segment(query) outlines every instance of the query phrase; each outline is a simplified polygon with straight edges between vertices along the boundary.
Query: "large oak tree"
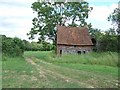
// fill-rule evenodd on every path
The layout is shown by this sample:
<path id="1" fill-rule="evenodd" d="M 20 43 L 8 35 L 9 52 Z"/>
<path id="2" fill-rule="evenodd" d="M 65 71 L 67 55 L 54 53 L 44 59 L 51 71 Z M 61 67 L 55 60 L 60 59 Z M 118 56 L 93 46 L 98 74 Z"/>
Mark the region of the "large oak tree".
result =
<path id="1" fill-rule="evenodd" d="M 33 3 L 31 8 L 33 9 L 34 13 L 36 13 L 37 16 L 32 20 L 33 22 L 33 27 L 32 27 L 30 32 L 28 34 L 30 39 L 34 39 L 34 36 L 37 35 L 39 36 L 39 41 L 43 41 L 47 39 L 52 40 L 55 45 L 56 35 L 56 25 L 74 26 L 83 26 L 88 25 L 88 27 L 91 27 L 91 24 L 87 24 L 87 22 L 85 21 L 88 17 L 89 13 L 92 9 L 93 8 L 88 6 L 90 5 L 88 3 L 84 1 L 85 2 L 65 2 L 67 3 L 61 2 L 53 2 L 55 3 L 47 2 L 40 2 L 38 1 Z"/>

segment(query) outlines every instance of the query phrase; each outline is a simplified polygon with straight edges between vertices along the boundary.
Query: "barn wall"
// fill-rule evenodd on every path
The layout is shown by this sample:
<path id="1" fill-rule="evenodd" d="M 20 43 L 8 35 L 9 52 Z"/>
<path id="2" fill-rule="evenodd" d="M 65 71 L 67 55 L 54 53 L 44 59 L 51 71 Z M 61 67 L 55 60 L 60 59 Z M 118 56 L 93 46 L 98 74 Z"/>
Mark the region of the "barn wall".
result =
<path id="1" fill-rule="evenodd" d="M 91 52 L 93 47 L 94 46 L 80 46 L 72 45 L 74 46 L 70 45 L 57 45 L 57 53 L 60 54 L 60 53 L 63 54 L 64 53 L 65 54 L 70 53 L 70 54 L 74 53 L 78 54 Z"/>

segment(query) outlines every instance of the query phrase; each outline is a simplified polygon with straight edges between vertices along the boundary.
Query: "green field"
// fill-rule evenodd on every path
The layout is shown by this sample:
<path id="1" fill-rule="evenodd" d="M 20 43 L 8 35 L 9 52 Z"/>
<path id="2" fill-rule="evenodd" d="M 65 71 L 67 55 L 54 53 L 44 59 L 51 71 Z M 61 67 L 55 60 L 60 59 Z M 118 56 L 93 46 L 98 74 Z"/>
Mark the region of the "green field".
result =
<path id="1" fill-rule="evenodd" d="M 92 53 L 81 55 L 61 55 L 63 56 L 56 55 L 51 51 L 31 51 L 23 53 L 25 54 L 23 58 L 19 57 L 13 58 L 7 57 L 3 57 L 2 66 L 3 70 L 2 77 L 2 87 L 5 88 L 117 88 L 118 86 L 118 54 L 116 53 L 107 52 L 103 53 Z"/>

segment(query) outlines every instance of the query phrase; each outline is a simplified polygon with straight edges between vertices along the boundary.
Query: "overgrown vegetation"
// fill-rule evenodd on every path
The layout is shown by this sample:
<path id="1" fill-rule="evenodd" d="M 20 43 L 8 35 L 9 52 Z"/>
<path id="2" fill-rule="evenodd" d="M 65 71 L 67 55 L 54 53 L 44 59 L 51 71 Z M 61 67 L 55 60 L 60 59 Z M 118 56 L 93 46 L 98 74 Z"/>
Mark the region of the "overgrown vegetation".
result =
<path id="1" fill-rule="evenodd" d="M 44 60 L 48 62 L 55 63 L 65 63 L 69 64 L 72 63 L 76 64 L 76 63 L 80 64 L 84 64 L 87 65 L 85 64 L 96 65 L 102 65 L 109 66 L 113 66 L 117 67 L 118 65 L 118 53 L 114 52 L 104 52 L 100 53 L 102 52 L 97 53 L 99 52 L 94 52 L 86 54 L 79 55 L 75 54 L 70 54 L 60 56 L 60 55 L 55 56 L 57 55 L 53 52 L 49 52 L 49 53 L 44 51 L 42 52 L 38 52 L 40 51 L 36 52 L 35 52 L 29 51 L 31 52 L 25 52 L 24 56 L 31 56 Z"/>
<path id="2" fill-rule="evenodd" d="M 93 29 L 93 28 L 89 30 L 89 32 L 91 36 L 93 43 L 95 46 L 94 47 L 94 51 L 101 52 L 111 51 L 114 52 L 118 52 L 118 48 L 120 45 L 119 44 L 118 37 L 119 37 L 115 29 L 113 28 L 111 28 L 104 32 L 101 31 L 103 30 L 97 29 Z"/>

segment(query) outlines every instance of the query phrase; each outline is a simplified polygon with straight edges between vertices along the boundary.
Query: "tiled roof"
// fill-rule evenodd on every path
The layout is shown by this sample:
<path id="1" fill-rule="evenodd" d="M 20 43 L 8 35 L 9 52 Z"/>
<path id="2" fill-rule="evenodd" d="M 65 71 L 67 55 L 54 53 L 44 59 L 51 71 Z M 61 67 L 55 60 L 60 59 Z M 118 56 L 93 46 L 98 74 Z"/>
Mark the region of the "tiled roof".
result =
<path id="1" fill-rule="evenodd" d="M 73 45 L 93 45 L 93 44 L 90 37 L 88 30 L 86 27 L 73 27 L 59 26 L 58 24 L 57 29 L 57 44 Z"/>

